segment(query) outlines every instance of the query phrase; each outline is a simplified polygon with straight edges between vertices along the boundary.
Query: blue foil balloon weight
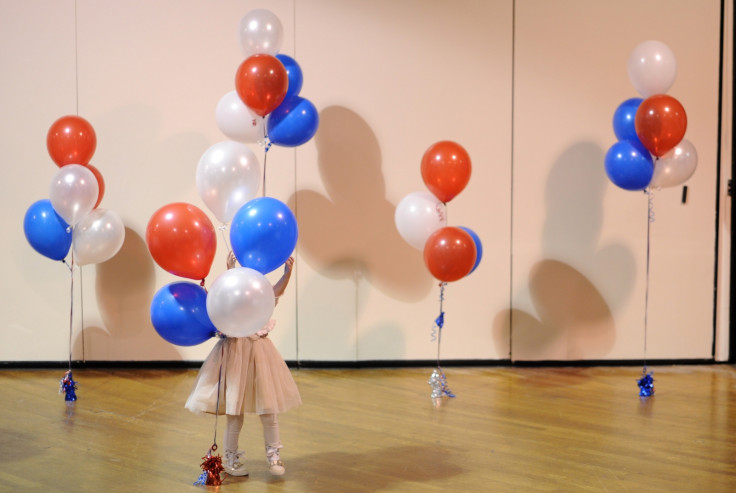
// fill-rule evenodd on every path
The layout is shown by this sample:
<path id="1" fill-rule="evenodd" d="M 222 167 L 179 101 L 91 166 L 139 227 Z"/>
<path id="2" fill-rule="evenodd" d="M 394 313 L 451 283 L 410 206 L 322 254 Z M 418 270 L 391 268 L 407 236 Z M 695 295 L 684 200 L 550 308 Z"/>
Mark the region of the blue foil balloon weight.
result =
<path id="1" fill-rule="evenodd" d="M 651 156 L 642 146 L 641 148 L 635 144 L 627 141 L 618 141 L 607 152 L 605 158 L 605 170 L 608 177 L 615 185 L 626 190 L 632 191 L 643 190 L 648 186 L 652 179 L 654 168 L 653 162 Z"/>
<path id="2" fill-rule="evenodd" d="M 319 126 L 319 114 L 315 106 L 308 100 L 298 96 L 285 99 L 269 116 L 267 122 L 267 131 L 269 140 L 275 144 L 286 147 L 294 147 L 304 144 L 314 136 Z"/>
<path id="3" fill-rule="evenodd" d="M 288 82 L 288 88 L 284 99 L 288 99 L 294 96 L 298 96 L 301 90 L 303 83 L 303 75 L 301 69 L 296 60 L 289 56 L 284 54 L 277 54 L 276 57 L 284 66 L 287 72 Z"/>
<path id="4" fill-rule="evenodd" d="M 646 369 L 643 369 L 644 376 L 637 381 L 639 388 L 640 388 L 639 395 L 643 397 L 648 397 L 654 395 L 655 391 L 654 386 L 653 372 L 646 372 Z"/>
<path id="5" fill-rule="evenodd" d="M 193 346 L 206 341 L 215 335 L 217 330 L 211 321 L 207 313 L 206 304 L 207 293 L 203 287 L 191 282 L 182 281 L 169 284 L 160 289 L 154 296 L 151 304 L 150 311 L 151 320 L 155 330 L 166 341 L 179 346 Z"/>
<path id="6" fill-rule="evenodd" d="M 203 471 L 198 477 L 196 481 L 192 484 L 195 486 L 205 486 L 207 481 L 208 475 L 207 471 Z"/>
<path id="7" fill-rule="evenodd" d="M 76 382 L 73 380 L 72 371 L 68 370 L 60 381 L 59 393 L 65 393 L 65 401 L 72 402 L 77 400 L 76 392 L 77 386 Z"/>
<path id="8" fill-rule="evenodd" d="M 280 267 L 291 255 L 295 248 L 298 236 L 298 229 L 296 219 L 294 215 L 286 204 L 272 197 L 260 197 L 252 200 L 243 205 L 236 213 L 231 223 L 230 234 L 230 241 L 233 252 L 241 266 L 253 269 L 264 275 Z"/>
<path id="9" fill-rule="evenodd" d="M 51 200 L 43 199 L 32 204 L 27 211 L 24 218 L 24 233 L 29 244 L 39 253 L 53 260 L 62 261 L 68 254 L 72 241 L 72 230 L 62 217 L 58 215 L 51 205 Z"/>

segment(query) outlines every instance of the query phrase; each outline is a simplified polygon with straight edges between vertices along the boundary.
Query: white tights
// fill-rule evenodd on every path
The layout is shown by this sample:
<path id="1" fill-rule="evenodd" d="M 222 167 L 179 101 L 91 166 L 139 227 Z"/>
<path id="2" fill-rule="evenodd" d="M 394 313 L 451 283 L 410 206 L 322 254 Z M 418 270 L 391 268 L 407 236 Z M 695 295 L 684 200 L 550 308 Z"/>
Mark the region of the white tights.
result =
<path id="1" fill-rule="evenodd" d="M 276 414 L 263 414 L 259 415 L 263 429 L 263 434 L 266 447 L 280 449 L 282 446 L 280 442 L 278 418 Z M 244 423 L 244 414 L 239 415 L 226 415 L 226 427 L 224 441 L 224 445 L 226 450 L 238 451 L 238 439 Z"/>

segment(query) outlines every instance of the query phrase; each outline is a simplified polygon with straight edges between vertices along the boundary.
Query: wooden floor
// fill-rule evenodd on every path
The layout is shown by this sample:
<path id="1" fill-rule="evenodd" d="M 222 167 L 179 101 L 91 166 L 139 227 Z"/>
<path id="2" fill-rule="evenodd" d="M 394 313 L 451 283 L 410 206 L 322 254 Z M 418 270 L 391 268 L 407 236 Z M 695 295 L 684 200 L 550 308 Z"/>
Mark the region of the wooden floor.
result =
<path id="1" fill-rule="evenodd" d="M 596 491 L 736 492 L 736 368 L 728 365 L 704 366 L 654 367 L 656 396 L 641 400 L 636 383 L 642 368 L 446 368 L 448 386 L 457 396 L 436 408 L 431 404 L 428 369 L 293 370 L 305 404 L 281 416 L 282 456 L 288 471 L 282 478 L 271 477 L 266 469 L 259 420 L 247 416 L 240 447 L 246 450 L 250 477 L 227 477 L 220 488 L 194 486 L 201 459 L 213 441 L 215 417 L 195 415 L 182 408 L 197 371 L 193 370 L 75 370 L 79 400 L 70 408 L 57 392 L 62 370 L 0 370 L 0 492 L 175 492 L 200 491 L 243 492 L 497 492 Z M 218 444 L 225 424 L 222 419 L 218 423 Z"/>

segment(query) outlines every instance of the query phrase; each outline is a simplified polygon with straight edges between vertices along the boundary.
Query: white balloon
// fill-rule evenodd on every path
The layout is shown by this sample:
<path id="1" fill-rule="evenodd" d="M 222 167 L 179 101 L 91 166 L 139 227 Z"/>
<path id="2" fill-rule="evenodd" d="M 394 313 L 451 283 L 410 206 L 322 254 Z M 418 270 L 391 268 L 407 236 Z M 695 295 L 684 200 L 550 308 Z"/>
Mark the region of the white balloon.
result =
<path id="1" fill-rule="evenodd" d="M 213 145 L 207 149 L 200 159 L 196 171 L 196 182 L 199 194 L 206 205 L 211 210 L 218 220 L 224 223 L 230 222 L 239 208 L 257 195 L 261 176 L 260 165 L 253 151 L 246 144 L 230 141 L 224 141 Z"/>
<path id="2" fill-rule="evenodd" d="M 101 208 L 97 208 L 92 211 L 81 220 L 73 230 L 73 243 L 75 262 L 80 265 L 100 263 L 112 258 L 120 249 L 124 241 L 125 231 L 123 222 L 115 212 Z"/>
<path id="3" fill-rule="evenodd" d="M 653 188 L 664 188 L 677 186 L 686 182 L 694 173 L 696 169 L 698 160 L 696 149 L 690 141 L 683 139 L 679 144 L 655 161 L 653 176 L 649 186 Z"/>
<path id="4" fill-rule="evenodd" d="M 99 187 L 97 180 L 93 172 L 86 167 L 78 164 L 71 164 L 60 167 L 52 180 L 49 191 L 50 200 L 53 208 L 69 225 L 74 226 L 93 209 L 98 197 Z"/>
<path id="5" fill-rule="evenodd" d="M 235 141 L 250 143 L 256 143 L 264 140 L 264 118 L 258 115 L 245 105 L 235 90 L 224 95 L 220 100 L 217 105 L 215 113 L 215 118 L 219 129 L 229 138 Z"/>
<path id="6" fill-rule="evenodd" d="M 651 40 L 637 45 L 629 56 L 628 63 L 628 76 L 635 89 L 645 98 L 657 94 L 665 94 L 674 82 L 677 72 L 675 55 L 667 45 L 659 41 Z"/>
<path id="7" fill-rule="evenodd" d="M 275 304 L 275 299 L 273 288 L 266 277 L 256 270 L 244 267 L 236 267 L 226 271 L 219 276 L 210 287 L 206 300 L 207 312 L 211 321 L 218 330 L 227 336 L 234 337 L 246 337 L 255 333 L 263 327 L 269 320 L 273 312 Z"/>
<path id="8" fill-rule="evenodd" d="M 432 194 L 428 192 L 415 192 L 409 194 L 402 199 L 395 210 L 395 224 L 402 238 L 415 248 L 424 251 L 425 244 L 430 235 L 447 224 L 446 213 L 446 206 Z"/>
<path id="9" fill-rule="evenodd" d="M 240 21 L 239 32 L 242 51 L 246 58 L 255 54 L 263 54 L 276 55 L 279 51 L 282 43 L 283 31 L 282 25 L 278 17 L 270 11 L 265 9 L 256 9 L 247 13 Z"/>

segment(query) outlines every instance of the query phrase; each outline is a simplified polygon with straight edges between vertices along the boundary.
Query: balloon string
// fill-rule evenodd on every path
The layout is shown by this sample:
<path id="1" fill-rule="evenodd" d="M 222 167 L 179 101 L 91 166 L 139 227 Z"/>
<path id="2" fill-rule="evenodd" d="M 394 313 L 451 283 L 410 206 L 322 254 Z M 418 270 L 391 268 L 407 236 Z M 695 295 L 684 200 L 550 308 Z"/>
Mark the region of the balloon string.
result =
<path id="1" fill-rule="evenodd" d="M 215 413 L 214 433 L 212 450 L 217 450 L 217 424 L 219 412 L 220 397 L 222 378 L 224 362 L 224 346 L 225 340 L 220 341 L 221 347 L 221 360 L 218 377 L 217 395 Z"/>
<path id="2" fill-rule="evenodd" d="M 442 329 L 444 324 L 444 313 L 443 309 L 444 293 L 446 282 L 440 282 L 440 294 L 439 298 L 440 306 L 440 313 L 435 321 L 435 325 L 437 328 L 437 364 L 438 370 L 440 367 L 440 362 L 441 340 Z"/>
<path id="3" fill-rule="evenodd" d="M 75 0 L 74 5 L 74 29 L 75 71 L 75 103 L 76 115 L 79 116 L 79 86 L 78 81 L 79 77 L 78 62 L 78 20 L 77 5 L 77 1 Z"/>
<path id="4" fill-rule="evenodd" d="M 78 266 L 80 273 L 80 311 L 81 329 L 82 351 L 82 361 L 86 363 L 85 348 L 84 325 L 84 308 L 83 301 L 84 297 L 83 282 L 83 276 L 82 265 Z"/>
<path id="5" fill-rule="evenodd" d="M 267 148 L 264 152 L 264 158 L 263 179 L 263 183 L 262 187 L 263 191 L 263 197 L 266 197 L 266 174 L 267 156 L 268 150 Z"/>
<path id="6" fill-rule="evenodd" d="M 226 223 L 222 223 L 218 228 L 219 229 L 223 239 L 224 244 L 226 247 L 228 254 L 231 250 L 231 248 L 229 244 L 227 236 L 225 232 L 227 228 L 227 224 Z"/>
<path id="7" fill-rule="evenodd" d="M 651 223 L 654 222 L 654 204 L 653 200 L 654 194 L 652 188 L 647 188 L 645 192 L 648 198 L 647 225 L 646 251 L 645 286 L 644 338 L 644 369 L 646 370 L 648 327 L 648 314 L 649 296 L 650 274 L 650 256 L 651 234 Z"/>
<path id="8" fill-rule="evenodd" d="M 267 158 L 268 152 L 271 146 L 271 142 L 269 140 L 267 133 L 267 128 L 265 120 L 265 117 L 261 117 L 263 118 L 263 135 L 264 149 L 263 172 L 263 183 L 262 187 L 263 193 L 263 197 L 267 196 L 266 195 L 266 178 L 267 162 Z"/>
<path id="9" fill-rule="evenodd" d="M 71 256 L 70 275 L 70 308 L 69 331 L 69 353 L 68 368 L 71 372 L 72 356 L 72 343 L 73 321 L 74 292 L 74 277 L 73 273 L 74 263 L 74 250 L 72 246 Z"/>
<path id="10" fill-rule="evenodd" d="M 456 396 L 454 395 L 447 385 L 446 378 L 440 364 L 441 335 L 444 324 L 444 313 L 443 309 L 444 293 L 446 282 L 440 282 L 440 313 L 435 322 L 437 338 L 437 367 L 433 372 L 429 382 L 433 389 L 431 396 L 436 406 L 440 405 L 438 399 L 445 396 L 452 398 Z"/>

